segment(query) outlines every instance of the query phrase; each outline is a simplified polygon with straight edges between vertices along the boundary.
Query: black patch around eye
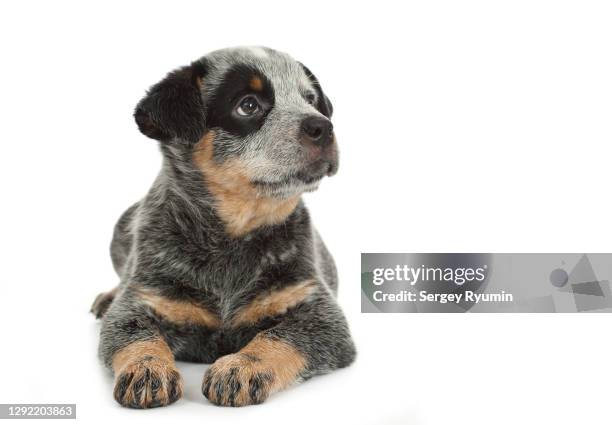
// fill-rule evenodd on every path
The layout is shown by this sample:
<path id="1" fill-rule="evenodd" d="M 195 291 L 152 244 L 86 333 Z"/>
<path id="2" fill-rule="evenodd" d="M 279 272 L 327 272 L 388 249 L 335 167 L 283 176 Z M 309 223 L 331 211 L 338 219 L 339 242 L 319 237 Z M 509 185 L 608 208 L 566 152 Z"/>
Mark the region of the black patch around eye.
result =
<path id="1" fill-rule="evenodd" d="M 207 105 L 206 123 L 208 128 L 220 128 L 229 133 L 242 137 L 246 136 L 260 129 L 267 115 L 274 105 L 274 93 L 271 82 L 257 69 L 247 65 L 236 65 L 226 72 L 220 85 L 212 95 Z M 233 112 L 238 102 L 247 94 L 255 94 L 260 101 L 264 112 L 251 117 L 237 117 Z M 253 84 L 254 79 L 259 82 Z"/>

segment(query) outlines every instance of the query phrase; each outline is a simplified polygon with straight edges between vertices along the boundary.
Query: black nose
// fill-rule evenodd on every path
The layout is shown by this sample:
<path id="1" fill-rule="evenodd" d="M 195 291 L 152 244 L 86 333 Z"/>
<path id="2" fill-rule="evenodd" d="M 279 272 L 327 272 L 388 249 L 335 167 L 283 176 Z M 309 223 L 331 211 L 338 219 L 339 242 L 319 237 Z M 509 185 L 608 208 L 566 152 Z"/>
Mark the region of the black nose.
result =
<path id="1" fill-rule="evenodd" d="M 303 136 L 309 141 L 315 144 L 315 145 L 323 147 L 330 144 L 333 140 L 332 136 L 333 126 L 331 122 L 327 118 L 318 116 L 309 116 L 303 120 L 301 128 Z"/>

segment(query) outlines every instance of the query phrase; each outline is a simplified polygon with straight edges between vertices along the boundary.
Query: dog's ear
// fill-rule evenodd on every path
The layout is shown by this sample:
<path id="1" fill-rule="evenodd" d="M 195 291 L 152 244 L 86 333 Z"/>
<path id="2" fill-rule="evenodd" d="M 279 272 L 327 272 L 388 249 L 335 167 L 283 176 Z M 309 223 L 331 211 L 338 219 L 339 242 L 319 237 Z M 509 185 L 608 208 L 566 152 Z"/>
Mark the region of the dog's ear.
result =
<path id="1" fill-rule="evenodd" d="M 299 63 L 308 77 L 311 81 L 318 95 L 318 101 L 316 107 L 322 114 L 328 118 L 331 118 L 333 111 L 333 107 L 330 100 L 324 93 L 320 84 L 318 80 L 312 72 L 303 64 L 300 61 Z"/>
<path id="2" fill-rule="evenodd" d="M 206 73 L 206 64 L 202 61 L 197 61 L 189 65 L 171 72 L 161 81 L 151 87 L 144 98 L 137 105 L 134 113 L 134 117 L 139 129 L 144 135 L 163 142 L 178 139 L 194 142 L 200 139 L 205 130 L 204 111 L 201 89 Z"/>

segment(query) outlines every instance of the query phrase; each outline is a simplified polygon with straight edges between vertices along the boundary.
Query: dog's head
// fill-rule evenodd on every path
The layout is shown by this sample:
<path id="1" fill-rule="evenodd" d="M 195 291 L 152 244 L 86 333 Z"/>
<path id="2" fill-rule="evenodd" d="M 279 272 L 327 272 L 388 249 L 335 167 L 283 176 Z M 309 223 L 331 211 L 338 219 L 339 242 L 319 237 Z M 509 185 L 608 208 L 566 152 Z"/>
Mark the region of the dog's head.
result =
<path id="1" fill-rule="evenodd" d="M 208 179 L 222 189 L 247 190 L 262 196 L 278 199 L 287 199 L 317 188 L 321 178 L 335 174 L 338 167 L 338 153 L 331 120 L 332 106 L 315 76 L 305 66 L 283 53 L 260 47 L 245 47 L 215 51 L 188 66 L 173 71 L 164 79 L 152 87 L 136 107 L 135 118 L 141 132 L 147 136 L 160 141 L 165 148 L 178 152 L 190 152 L 194 161 Z"/>

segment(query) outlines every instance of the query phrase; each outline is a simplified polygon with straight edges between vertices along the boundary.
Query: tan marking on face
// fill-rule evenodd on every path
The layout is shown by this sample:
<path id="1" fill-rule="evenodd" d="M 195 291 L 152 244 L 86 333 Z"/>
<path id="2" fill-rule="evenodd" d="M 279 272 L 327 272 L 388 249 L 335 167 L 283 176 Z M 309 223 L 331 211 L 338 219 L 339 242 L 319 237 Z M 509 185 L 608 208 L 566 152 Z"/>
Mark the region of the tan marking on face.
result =
<path id="1" fill-rule="evenodd" d="M 203 86 L 203 77 L 196 77 L 195 82 L 196 82 L 196 86 L 201 90 Z"/>
<path id="2" fill-rule="evenodd" d="M 174 358 L 166 342 L 159 338 L 149 340 L 133 342 L 117 352 L 112 358 L 112 367 L 116 377 L 115 396 L 118 402 L 125 406 L 136 406 L 142 408 L 152 407 L 154 405 L 166 405 L 181 397 L 182 393 L 182 380 L 174 362 Z M 139 388 L 135 388 L 138 382 Z"/>
<path id="3" fill-rule="evenodd" d="M 258 335 L 253 340 L 237 353 L 224 356 L 218 359 L 207 371 L 204 378 L 204 395 L 215 404 L 223 405 L 241 406 L 261 403 L 270 395 L 288 387 L 296 382 L 301 372 L 305 369 L 307 362 L 305 358 L 297 349 L 287 342 Z M 253 380 L 259 380 L 258 391 L 251 391 Z M 229 384 L 233 380 L 240 382 L 240 388 L 236 391 L 236 386 Z M 217 391 L 220 385 L 223 391 Z"/>
<path id="4" fill-rule="evenodd" d="M 257 91 L 262 91 L 263 87 L 263 83 L 261 79 L 259 77 L 255 76 L 250 80 L 250 81 L 249 85 L 252 90 Z"/>
<path id="5" fill-rule="evenodd" d="M 200 305 L 190 302 L 169 299 L 156 293 L 152 290 L 144 288 L 138 288 L 137 292 L 142 302 L 153 309 L 156 314 L 171 322 L 179 324 L 194 324 L 204 326 L 214 329 L 220 327 L 220 320 L 216 315 Z"/>
<path id="6" fill-rule="evenodd" d="M 213 158 L 213 148 L 214 132 L 210 131 L 195 146 L 193 156 L 194 163 L 202 171 L 208 188 L 217 202 L 217 212 L 224 223 L 229 234 L 235 237 L 241 236 L 260 226 L 277 224 L 285 220 L 295 209 L 299 201 L 299 196 L 292 197 L 287 199 L 278 199 L 262 196 L 251 183 L 245 171 L 246 167 L 237 158 L 226 161 L 222 164 L 217 164 Z"/>
<path id="7" fill-rule="evenodd" d="M 316 288 L 314 280 L 307 280 L 291 286 L 257 296 L 251 303 L 238 312 L 231 322 L 232 326 L 249 325 L 254 324 L 267 317 L 285 314 L 289 309 L 294 307 L 306 300 L 308 296 L 314 292 Z"/>

